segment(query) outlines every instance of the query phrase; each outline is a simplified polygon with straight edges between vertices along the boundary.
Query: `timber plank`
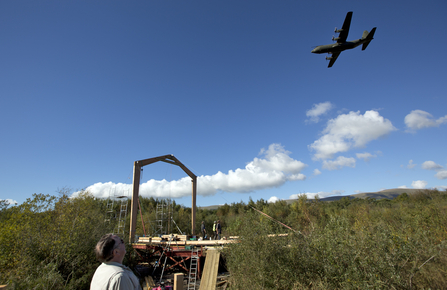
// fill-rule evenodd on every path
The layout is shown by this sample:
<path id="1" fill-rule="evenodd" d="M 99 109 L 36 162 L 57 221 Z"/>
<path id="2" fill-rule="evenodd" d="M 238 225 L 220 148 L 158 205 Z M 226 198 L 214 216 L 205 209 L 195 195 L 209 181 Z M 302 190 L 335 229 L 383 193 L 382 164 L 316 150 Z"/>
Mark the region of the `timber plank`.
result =
<path id="1" fill-rule="evenodd" d="M 206 290 L 215 289 L 216 287 L 217 278 L 220 255 L 220 251 L 214 248 L 209 248 L 207 250 L 204 268 L 201 281 L 199 290 Z"/>

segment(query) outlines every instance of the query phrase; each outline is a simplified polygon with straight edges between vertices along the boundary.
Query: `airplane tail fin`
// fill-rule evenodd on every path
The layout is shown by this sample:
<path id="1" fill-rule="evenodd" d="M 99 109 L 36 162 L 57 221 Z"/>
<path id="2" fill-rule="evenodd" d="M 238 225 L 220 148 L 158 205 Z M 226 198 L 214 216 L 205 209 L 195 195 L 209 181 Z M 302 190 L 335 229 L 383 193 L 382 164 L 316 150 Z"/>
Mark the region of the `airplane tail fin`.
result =
<path id="1" fill-rule="evenodd" d="M 365 30 L 363 33 L 362 39 L 368 40 L 362 45 L 362 50 L 365 50 L 373 38 L 374 34 L 376 30 L 376 27 L 374 27 L 369 33 Z"/>

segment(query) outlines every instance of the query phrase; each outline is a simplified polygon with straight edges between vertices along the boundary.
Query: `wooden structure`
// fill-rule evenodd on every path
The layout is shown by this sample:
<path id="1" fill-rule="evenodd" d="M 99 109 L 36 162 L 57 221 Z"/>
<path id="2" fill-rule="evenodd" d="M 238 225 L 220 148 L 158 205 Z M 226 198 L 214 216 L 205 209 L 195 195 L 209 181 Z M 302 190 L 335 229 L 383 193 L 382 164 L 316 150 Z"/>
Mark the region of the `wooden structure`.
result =
<path id="1" fill-rule="evenodd" d="M 197 183 L 197 176 L 194 174 L 173 155 L 165 155 L 161 156 L 137 161 L 134 162 L 133 189 L 131 204 L 130 230 L 129 233 L 129 242 L 132 243 L 134 242 L 136 227 L 138 204 L 140 182 L 141 172 L 142 167 L 156 162 L 160 161 L 179 166 L 191 177 L 192 181 L 192 195 L 191 220 L 192 233 L 194 236 L 195 232 L 195 227 L 196 205 Z"/>
<path id="2" fill-rule="evenodd" d="M 156 267 L 164 267 L 163 271 L 180 271 L 184 273 L 189 273 L 189 269 L 188 265 L 191 259 L 193 246 L 197 248 L 199 257 L 198 266 L 198 277 L 202 276 L 201 270 L 203 261 L 207 255 L 207 250 L 214 247 L 221 247 L 227 244 L 240 242 L 232 239 L 226 240 L 192 240 L 191 236 L 181 235 L 164 235 L 160 237 L 140 237 L 132 246 L 140 258 L 140 262 L 155 270 Z M 158 264 L 153 262 L 159 260 Z"/>

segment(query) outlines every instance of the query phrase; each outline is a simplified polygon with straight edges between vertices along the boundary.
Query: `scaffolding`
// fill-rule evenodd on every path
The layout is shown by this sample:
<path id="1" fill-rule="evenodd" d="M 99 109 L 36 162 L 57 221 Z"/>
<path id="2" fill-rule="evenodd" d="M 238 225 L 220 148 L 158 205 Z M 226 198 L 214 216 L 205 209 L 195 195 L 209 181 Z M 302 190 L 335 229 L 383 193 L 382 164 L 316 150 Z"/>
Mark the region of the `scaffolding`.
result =
<path id="1" fill-rule="evenodd" d="M 157 202 L 156 211 L 156 217 L 155 224 L 156 228 L 155 231 L 155 235 L 161 235 L 170 234 L 171 232 L 173 218 L 172 215 L 172 204 L 171 200 L 168 199 L 167 201 L 162 201 L 158 203 Z"/>
<path id="2" fill-rule="evenodd" d="M 114 208 L 114 198 L 110 198 L 110 194 L 108 200 L 107 198 L 106 212 L 105 219 L 104 221 L 109 223 L 114 219 L 116 218 Z"/>
<path id="3" fill-rule="evenodd" d="M 109 224 L 117 220 L 117 224 L 114 231 L 114 234 L 120 235 L 124 238 L 127 213 L 128 201 L 128 197 L 124 195 L 117 196 L 115 188 L 109 190 L 109 196 L 107 200 L 106 209 L 105 222 Z M 115 207 L 117 203 L 119 206 L 119 216 L 117 213 Z"/>
<path id="4" fill-rule="evenodd" d="M 118 196 L 117 198 L 120 202 L 120 210 L 117 228 L 117 232 L 116 234 L 122 236 L 120 237 L 124 237 L 126 221 L 127 213 L 128 200 L 127 196 Z"/>

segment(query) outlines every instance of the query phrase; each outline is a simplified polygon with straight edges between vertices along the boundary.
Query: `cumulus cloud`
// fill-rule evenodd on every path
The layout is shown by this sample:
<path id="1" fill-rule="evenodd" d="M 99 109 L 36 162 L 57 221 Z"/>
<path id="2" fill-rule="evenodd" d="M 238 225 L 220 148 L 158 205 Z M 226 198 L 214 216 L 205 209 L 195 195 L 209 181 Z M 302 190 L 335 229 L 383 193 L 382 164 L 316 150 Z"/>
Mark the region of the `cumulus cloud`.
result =
<path id="1" fill-rule="evenodd" d="M 331 196 L 337 196 L 341 195 L 346 191 L 342 190 L 334 190 L 330 192 L 319 191 L 321 192 L 313 193 L 309 192 L 305 193 L 295 194 L 289 196 L 289 199 L 298 199 L 300 195 L 304 195 L 303 194 L 307 196 L 307 198 L 315 198 L 315 196 L 318 196 L 320 198 L 325 198 Z"/>
<path id="2" fill-rule="evenodd" d="M 363 115 L 358 112 L 352 112 L 340 115 L 336 118 L 329 121 L 327 126 L 323 131 L 323 136 L 316 140 L 313 144 L 309 145 L 309 149 L 316 152 L 313 159 L 328 159 L 332 158 L 334 154 L 341 152 L 345 152 L 353 148 L 360 148 L 365 146 L 370 142 L 388 134 L 396 129 L 389 120 L 384 118 L 376 111 L 370 110 L 372 111 L 366 111 Z"/>
<path id="3" fill-rule="evenodd" d="M 323 163 L 322 167 L 323 169 L 332 170 L 336 170 L 340 169 L 344 167 L 350 167 L 355 168 L 356 162 L 357 161 L 353 158 L 352 157 L 348 158 L 343 156 L 339 156 L 336 160 L 324 160 Z"/>
<path id="4" fill-rule="evenodd" d="M 441 179 L 447 179 L 447 170 L 444 170 L 437 172 L 435 175 L 436 178 Z"/>
<path id="5" fill-rule="evenodd" d="M 0 201 L 4 201 L 6 204 L 11 205 L 16 205 L 18 204 L 16 200 L 10 199 L 0 199 Z"/>
<path id="6" fill-rule="evenodd" d="M 270 203 L 274 203 L 280 200 L 278 197 L 274 196 L 273 196 L 269 198 L 267 202 Z"/>
<path id="7" fill-rule="evenodd" d="M 313 173 L 315 177 L 316 176 L 321 174 L 321 171 L 318 169 L 314 169 Z"/>
<path id="8" fill-rule="evenodd" d="M 429 170 L 438 170 L 443 169 L 443 166 L 440 165 L 435 163 L 434 161 L 426 161 L 421 165 L 422 169 Z"/>
<path id="9" fill-rule="evenodd" d="M 433 127 L 437 127 L 444 123 L 447 123 L 447 115 L 436 120 L 433 117 L 430 113 L 420 110 L 413 110 L 405 117 L 404 121 L 407 127 L 407 131 L 413 131 L 425 128 Z"/>
<path id="10" fill-rule="evenodd" d="M 366 162 L 370 161 L 371 158 L 376 158 L 377 156 L 377 155 L 365 152 L 366 153 L 356 153 L 356 156 L 358 159 L 362 159 Z"/>
<path id="11" fill-rule="evenodd" d="M 418 181 L 413 181 L 412 183 L 412 187 L 416 189 L 424 189 L 426 187 L 427 183 L 426 181 L 420 180 L 416 180 Z"/>
<path id="12" fill-rule="evenodd" d="M 414 164 L 413 161 L 414 160 L 410 160 L 407 166 L 408 169 L 412 169 L 418 164 Z"/>
<path id="13" fill-rule="evenodd" d="M 278 187 L 289 181 L 303 180 L 307 177 L 301 172 L 307 165 L 290 157 L 290 152 L 285 150 L 280 144 L 272 144 L 266 149 L 262 149 L 260 153 L 261 158 L 255 158 L 251 161 L 243 168 L 231 170 L 227 173 L 218 172 L 213 175 L 202 175 L 197 178 L 197 195 L 208 196 L 221 192 L 249 193 L 258 190 L 269 188 Z M 181 179 L 172 181 L 152 179 L 144 183 L 140 184 L 140 196 L 164 197 L 177 198 L 191 195 L 191 180 L 188 176 Z M 132 184 L 127 184 L 107 182 L 108 183 L 97 183 L 85 188 L 96 197 L 107 198 L 111 192 L 125 193 L 130 195 Z M 79 192 L 74 194 L 75 197 Z"/>
<path id="14" fill-rule="evenodd" d="M 325 114 L 334 107 L 333 106 L 330 102 L 326 102 L 322 103 L 314 104 L 312 108 L 306 112 L 306 116 L 309 117 L 309 122 L 313 122 L 315 123 L 319 122 L 319 120 L 320 116 Z"/>

